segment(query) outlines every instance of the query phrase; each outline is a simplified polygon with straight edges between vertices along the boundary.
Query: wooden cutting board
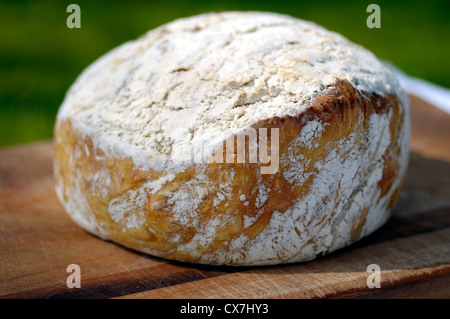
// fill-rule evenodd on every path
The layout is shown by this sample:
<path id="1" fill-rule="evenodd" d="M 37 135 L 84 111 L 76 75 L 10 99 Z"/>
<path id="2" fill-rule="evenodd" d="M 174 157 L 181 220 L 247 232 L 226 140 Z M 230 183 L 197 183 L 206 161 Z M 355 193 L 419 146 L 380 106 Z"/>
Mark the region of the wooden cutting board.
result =
<path id="1" fill-rule="evenodd" d="M 0 298 L 265 298 L 401 298 L 405 297 L 450 298 L 450 116 L 412 96 L 412 133 L 410 165 L 405 187 L 393 218 L 376 233 L 342 250 L 306 263 L 266 267 L 232 267 L 202 266 L 168 261 L 144 255 L 92 236 L 81 229 L 72 222 L 57 199 L 54 191 L 52 169 L 52 141 L 0 150 Z M 69 264 L 78 264 L 81 270 L 81 288 L 69 289 L 66 284 Z M 374 263 L 380 266 L 381 288 L 369 288 L 367 266 Z"/>

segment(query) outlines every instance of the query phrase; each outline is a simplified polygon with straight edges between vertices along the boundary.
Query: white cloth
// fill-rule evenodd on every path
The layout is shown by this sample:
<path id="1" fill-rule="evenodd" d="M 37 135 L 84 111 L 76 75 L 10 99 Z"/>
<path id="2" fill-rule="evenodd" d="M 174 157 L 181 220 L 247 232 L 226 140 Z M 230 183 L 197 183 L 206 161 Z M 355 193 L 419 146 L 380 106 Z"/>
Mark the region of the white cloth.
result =
<path id="1" fill-rule="evenodd" d="M 405 90 L 409 94 L 416 96 L 434 106 L 440 109 L 449 114 L 450 114 L 450 90 L 427 81 L 422 79 L 412 77 L 408 75 L 401 71 L 391 64 L 387 62 L 388 67 L 392 68 L 397 76 L 399 80 L 401 85 Z"/>

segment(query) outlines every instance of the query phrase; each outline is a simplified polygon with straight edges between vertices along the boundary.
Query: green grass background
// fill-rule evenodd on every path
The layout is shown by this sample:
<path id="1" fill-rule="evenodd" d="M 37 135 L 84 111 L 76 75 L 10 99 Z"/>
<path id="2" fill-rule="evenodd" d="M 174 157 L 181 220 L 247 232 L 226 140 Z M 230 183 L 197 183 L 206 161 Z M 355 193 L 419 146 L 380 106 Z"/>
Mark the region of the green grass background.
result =
<path id="1" fill-rule="evenodd" d="M 177 18 L 213 11 L 238 10 L 272 11 L 287 14 L 317 23 L 342 34 L 352 41 L 365 46 L 380 58 L 391 62 L 411 76 L 420 77 L 445 87 L 450 87 L 450 4 L 450 0 L 422 1 L 348 1 L 256 0 L 182 1 L 178 0 L 164 1 L 55 1 L 0 1 L 0 147 L 51 138 L 56 114 L 67 90 L 82 70 L 100 56 L 121 43 L 135 38 L 149 30 Z M 366 9 L 369 3 L 377 3 L 381 8 L 381 29 L 369 29 L 366 25 Z M 69 29 L 66 25 L 66 8 L 71 2 L 81 6 L 81 29 Z"/>

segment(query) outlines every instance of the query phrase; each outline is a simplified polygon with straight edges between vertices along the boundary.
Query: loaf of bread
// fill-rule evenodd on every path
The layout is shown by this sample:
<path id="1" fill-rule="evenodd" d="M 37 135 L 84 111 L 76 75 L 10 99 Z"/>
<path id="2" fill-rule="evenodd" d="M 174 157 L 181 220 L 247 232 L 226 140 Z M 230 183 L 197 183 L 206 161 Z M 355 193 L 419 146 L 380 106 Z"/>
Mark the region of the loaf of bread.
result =
<path id="1" fill-rule="evenodd" d="M 96 61 L 83 72 L 70 89 L 58 113 L 55 128 L 55 173 L 57 194 L 70 217 L 85 230 L 102 238 L 154 256 L 193 263 L 239 265 L 263 265 L 307 261 L 345 246 L 373 232 L 388 220 L 399 196 L 407 167 L 409 148 L 409 101 L 393 73 L 370 52 L 339 35 L 314 24 L 279 14 L 255 12 L 224 12 L 206 14 L 174 21 L 149 32 L 138 39 L 119 46 Z"/>

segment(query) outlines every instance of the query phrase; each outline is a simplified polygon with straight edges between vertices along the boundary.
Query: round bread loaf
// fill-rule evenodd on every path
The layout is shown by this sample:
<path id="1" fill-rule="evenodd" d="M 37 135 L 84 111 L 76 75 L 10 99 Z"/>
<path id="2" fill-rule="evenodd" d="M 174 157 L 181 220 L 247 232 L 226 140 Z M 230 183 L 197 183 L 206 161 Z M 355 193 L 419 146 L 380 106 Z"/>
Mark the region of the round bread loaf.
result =
<path id="1" fill-rule="evenodd" d="M 55 128 L 55 170 L 57 194 L 71 218 L 85 230 L 102 238 L 151 255 L 182 261 L 208 264 L 261 265 L 307 261 L 345 246 L 373 232 L 388 220 L 398 198 L 407 166 L 409 147 L 409 101 L 393 73 L 370 52 L 339 35 L 314 24 L 279 14 L 255 12 L 226 12 L 203 15 L 177 20 L 149 32 L 138 39 L 121 45 L 99 59 L 84 71 L 69 90 L 57 116 Z"/>

